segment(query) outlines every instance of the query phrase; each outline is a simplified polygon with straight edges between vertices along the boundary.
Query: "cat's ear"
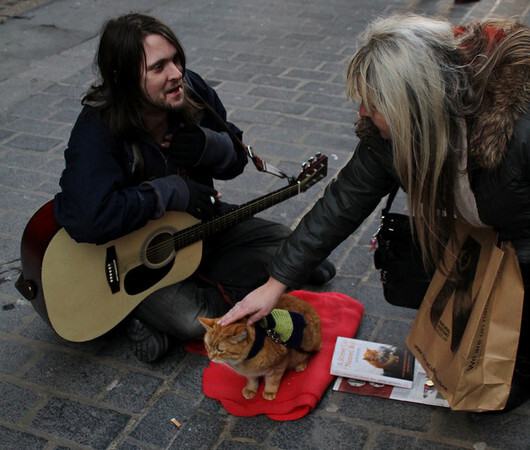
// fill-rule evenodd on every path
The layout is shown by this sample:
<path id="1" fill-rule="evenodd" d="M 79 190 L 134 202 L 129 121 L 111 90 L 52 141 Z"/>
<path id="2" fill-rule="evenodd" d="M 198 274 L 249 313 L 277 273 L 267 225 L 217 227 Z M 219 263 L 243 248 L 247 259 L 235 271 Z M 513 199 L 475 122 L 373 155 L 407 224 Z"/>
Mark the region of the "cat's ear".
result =
<path id="1" fill-rule="evenodd" d="M 247 339 L 248 333 L 248 331 L 246 326 L 242 324 L 238 324 L 237 328 L 235 329 L 234 336 L 231 341 L 236 344 L 242 342 Z"/>
<path id="2" fill-rule="evenodd" d="M 211 330 L 216 322 L 216 319 L 206 318 L 199 317 L 198 319 L 206 330 Z"/>

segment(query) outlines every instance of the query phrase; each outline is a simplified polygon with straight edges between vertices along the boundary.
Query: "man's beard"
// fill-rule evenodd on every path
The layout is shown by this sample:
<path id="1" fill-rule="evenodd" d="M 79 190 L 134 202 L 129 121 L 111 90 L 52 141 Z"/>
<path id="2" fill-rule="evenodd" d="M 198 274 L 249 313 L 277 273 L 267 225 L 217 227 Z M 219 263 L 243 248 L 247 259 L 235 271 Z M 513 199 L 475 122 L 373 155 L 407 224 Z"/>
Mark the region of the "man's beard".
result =
<path id="1" fill-rule="evenodd" d="M 174 105 L 168 102 L 162 101 L 153 101 L 152 99 L 148 98 L 145 99 L 145 108 L 148 113 L 158 113 L 162 112 L 177 113 L 181 113 L 188 107 L 188 103 L 185 95 L 182 101 L 178 103 L 180 104 Z"/>
<path id="2" fill-rule="evenodd" d="M 164 104 L 165 110 L 168 112 L 179 113 L 183 111 L 187 108 L 187 102 L 186 98 L 183 98 L 181 102 L 178 103 L 180 104 L 174 105 L 167 103 Z"/>

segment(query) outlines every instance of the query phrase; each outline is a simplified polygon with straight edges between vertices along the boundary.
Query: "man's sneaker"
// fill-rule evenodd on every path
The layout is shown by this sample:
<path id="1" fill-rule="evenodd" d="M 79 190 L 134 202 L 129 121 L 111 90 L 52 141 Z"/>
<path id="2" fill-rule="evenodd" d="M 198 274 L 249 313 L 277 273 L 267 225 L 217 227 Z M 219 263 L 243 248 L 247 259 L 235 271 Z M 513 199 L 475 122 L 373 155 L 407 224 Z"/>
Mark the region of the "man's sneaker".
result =
<path id="1" fill-rule="evenodd" d="M 316 267 L 311 274 L 308 280 L 308 283 L 314 285 L 322 285 L 328 282 L 333 279 L 336 274 L 336 270 L 334 265 L 330 261 L 326 259 L 326 260 Z"/>
<path id="2" fill-rule="evenodd" d="M 139 319 L 135 318 L 131 318 L 127 328 L 127 335 L 131 342 L 131 347 L 135 356 L 142 362 L 152 362 L 158 359 L 166 353 L 169 347 L 169 340 L 167 335 L 150 327 L 145 323 Z"/>

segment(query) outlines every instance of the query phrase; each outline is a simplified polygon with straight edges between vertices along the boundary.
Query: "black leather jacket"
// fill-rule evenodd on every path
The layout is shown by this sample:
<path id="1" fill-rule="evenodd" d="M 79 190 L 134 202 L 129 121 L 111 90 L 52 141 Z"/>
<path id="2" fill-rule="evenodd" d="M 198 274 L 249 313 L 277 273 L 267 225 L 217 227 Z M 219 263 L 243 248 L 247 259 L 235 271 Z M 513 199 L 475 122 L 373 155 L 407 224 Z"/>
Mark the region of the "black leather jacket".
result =
<path id="1" fill-rule="evenodd" d="M 293 288 L 299 288 L 305 281 L 310 269 L 321 262 L 367 218 L 398 181 L 394 168 L 390 142 L 379 138 L 361 140 L 352 158 L 328 186 L 323 196 L 305 216 L 290 236 L 284 243 L 272 263 L 271 276 Z M 481 221 L 499 231 L 501 239 L 513 241 L 521 261 L 530 262 L 530 114 L 528 110 L 516 123 L 514 134 L 508 145 L 503 161 L 491 172 L 477 168 L 470 173 L 470 183 L 474 191 Z"/>
<path id="2" fill-rule="evenodd" d="M 515 124 L 514 136 L 508 145 L 503 161 L 492 171 L 476 170 L 471 172 L 470 177 L 471 186 L 475 196 L 480 217 L 482 222 L 495 228 L 499 233 L 502 240 L 512 240 L 518 252 L 519 258 L 522 262 L 530 262 L 530 111 L 527 111 Z"/>

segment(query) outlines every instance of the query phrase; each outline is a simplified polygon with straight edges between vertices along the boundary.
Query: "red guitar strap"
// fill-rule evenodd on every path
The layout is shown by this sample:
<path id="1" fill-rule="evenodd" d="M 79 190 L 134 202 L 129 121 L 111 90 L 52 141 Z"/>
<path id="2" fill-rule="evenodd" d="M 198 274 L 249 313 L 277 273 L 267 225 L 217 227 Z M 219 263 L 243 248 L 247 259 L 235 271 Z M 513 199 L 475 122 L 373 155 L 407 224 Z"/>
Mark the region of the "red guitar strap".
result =
<path id="1" fill-rule="evenodd" d="M 212 281 L 201 274 L 196 272 L 193 275 L 193 276 L 210 285 L 218 289 L 219 293 L 220 292 L 224 299 L 231 307 L 234 306 L 234 302 L 230 296 L 225 292 L 224 288 L 221 283 Z"/>

